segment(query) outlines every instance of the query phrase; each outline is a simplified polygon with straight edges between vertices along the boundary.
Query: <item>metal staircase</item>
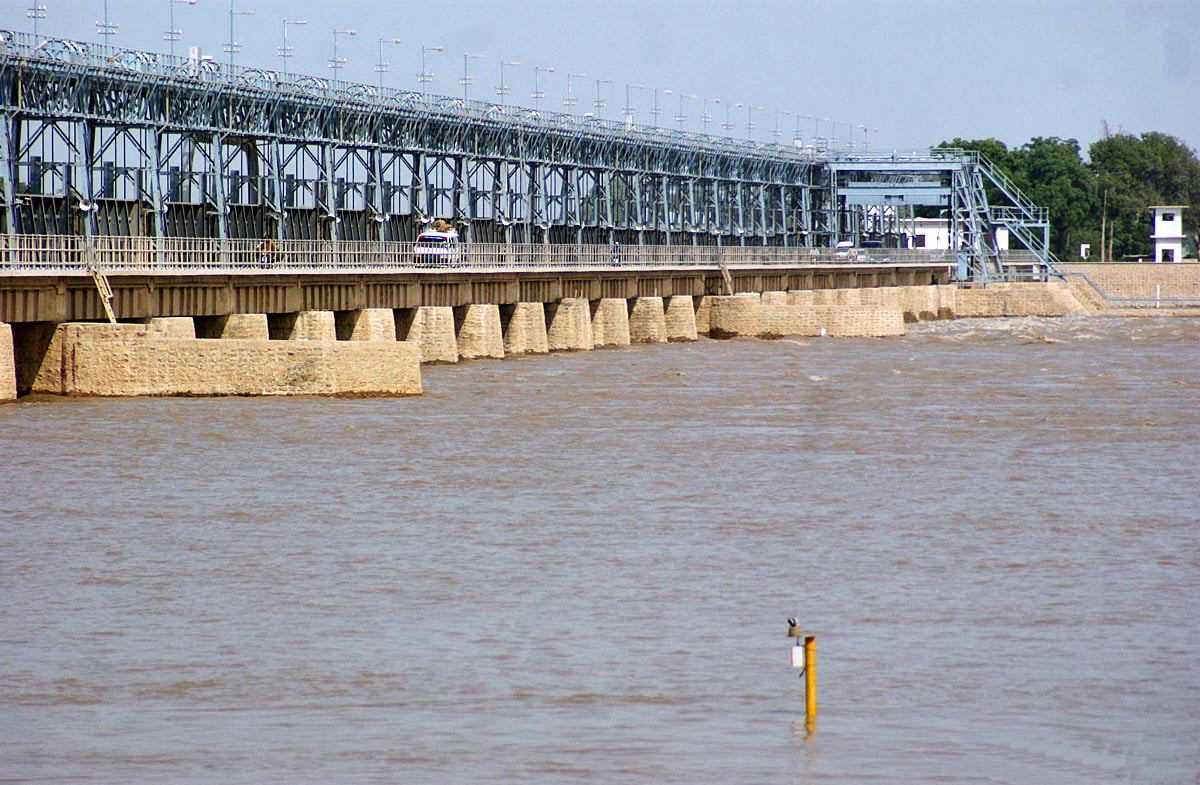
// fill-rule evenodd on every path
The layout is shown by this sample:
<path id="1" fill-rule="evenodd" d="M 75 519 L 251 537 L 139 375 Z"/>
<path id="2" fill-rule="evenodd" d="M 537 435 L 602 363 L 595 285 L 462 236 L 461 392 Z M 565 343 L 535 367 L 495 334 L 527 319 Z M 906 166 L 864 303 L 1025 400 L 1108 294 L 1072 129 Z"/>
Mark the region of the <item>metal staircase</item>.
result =
<path id="1" fill-rule="evenodd" d="M 1000 170 L 983 153 L 972 151 L 965 153 L 964 160 L 975 173 L 970 179 L 976 192 L 983 195 L 985 212 L 991 225 L 988 232 L 994 248 L 995 229 L 1005 227 L 1013 239 L 1033 253 L 1037 262 L 1030 274 L 1037 280 L 1048 280 L 1051 276 L 1064 280 L 1064 273 L 1060 262 L 1049 247 L 1049 218 L 1047 209 L 1036 205 Z M 1012 204 L 988 206 L 983 181 L 984 177 Z M 1015 272 L 1004 267 L 998 251 L 995 269 L 1000 270 L 1000 280 L 1011 280 Z"/>

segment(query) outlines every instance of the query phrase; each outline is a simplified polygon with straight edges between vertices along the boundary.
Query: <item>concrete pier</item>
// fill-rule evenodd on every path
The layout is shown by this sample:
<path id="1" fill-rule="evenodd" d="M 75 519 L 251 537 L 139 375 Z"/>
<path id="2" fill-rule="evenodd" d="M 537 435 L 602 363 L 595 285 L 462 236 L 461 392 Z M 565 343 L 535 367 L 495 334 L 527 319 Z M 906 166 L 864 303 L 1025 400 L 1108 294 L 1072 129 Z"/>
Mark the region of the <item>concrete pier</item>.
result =
<path id="1" fill-rule="evenodd" d="M 421 363 L 458 363 L 458 350 L 453 308 L 438 306 L 424 306 L 413 309 L 398 309 L 396 313 L 397 338 L 402 341 L 411 341 L 419 346 Z"/>
<path id="2" fill-rule="evenodd" d="M 634 299 L 629 308 L 629 329 L 631 343 L 662 343 L 667 341 L 667 331 L 663 298 L 659 296 L 645 296 Z"/>
<path id="3" fill-rule="evenodd" d="M 604 348 L 628 346 L 631 342 L 631 323 L 626 300 L 622 298 L 605 298 L 591 302 L 591 327 L 593 339 L 593 348 Z"/>
<path id="4" fill-rule="evenodd" d="M 0 323 L 0 401 L 16 400 L 17 396 L 17 384 L 15 351 L 12 330 L 11 326 L 6 323 Z"/>
<path id="5" fill-rule="evenodd" d="M 416 345 L 397 342 L 276 341 L 241 339 L 181 339 L 157 337 L 144 325 L 93 323 L 66 323 L 58 325 L 35 377 L 31 391 L 64 395 L 111 396 L 159 395 L 405 395 L 421 393 L 419 357 Z"/>
<path id="6" fill-rule="evenodd" d="M 332 341 L 338 339 L 334 311 L 324 311 L 308 310 L 274 315 L 269 318 L 269 335 L 271 339 L 278 340 L 311 341 Z"/>
<path id="7" fill-rule="evenodd" d="M 486 358 L 499 359 L 504 357 L 504 342 L 499 309 L 497 305 L 478 304 L 454 308 L 456 333 L 457 349 L 460 360 L 482 359 Z"/>
<path id="8" fill-rule="evenodd" d="M 337 312 L 335 316 L 336 336 L 338 340 L 361 341 L 396 341 L 395 315 L 392 309 L 384 308 L 367 308 L 356 310 Z"/>
<path id="9" fill-rule="evenodd" d="M 555 303 L 547 303 L 548 345 L 550 351 L 582 351 L 591 350 L 594 346 L 591 324 L 590 302 L 585 298 L 564 298 Z"/>
<path id="10" fill-rule="evenodd" d="M 543 354 L 549 351 L 545 306 L 540 302 L 521 302 L 508 306 L 501 306 L 501 317 L 504 341 L 504 350 L 506 355 Z"/>
<path id="11" fill-rule="evenodd" d="M 694 316 L 696 323 L 697 335 L 709 336 L 711 326 L 710 317 L 712 296 L 702 296 L 694 298 Z"/>
<path id="12" fill-rule="evenodd" d="M 676 295 L 667 298 L 665 321 L 668 342 L 688 342 L 697 340 L 698 335 L 695 310 L 692 297 Z"/>

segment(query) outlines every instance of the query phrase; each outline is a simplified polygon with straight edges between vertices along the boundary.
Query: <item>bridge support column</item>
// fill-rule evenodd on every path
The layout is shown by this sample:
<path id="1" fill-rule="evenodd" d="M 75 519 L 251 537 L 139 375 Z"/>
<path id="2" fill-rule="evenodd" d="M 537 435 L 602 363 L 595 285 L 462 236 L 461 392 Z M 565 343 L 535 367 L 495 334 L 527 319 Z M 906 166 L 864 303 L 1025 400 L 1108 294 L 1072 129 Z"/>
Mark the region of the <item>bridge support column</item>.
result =
<path id="1" fill-rule="evenodd" d="M 955 318 L 956 314 L 956 305 L 957 285 L 937 285 L 937 318 L 941 320 L 950 320 Z"/>
<path id="2" fill-rule="evenodd" d="M 677 295 L 667 298 L 665 317 L 665 324 L 667 340 L 671 342 L 688 342 L 697 340 L 697 326 L 692 295 Z"/>
<path id="3" fill-rule="evenodd" d="M 145 320 L 149 332 L 152 336 L 168 338 L 196 339 L 195 323 L 192 317 L 155 317 Z"/>
<path id="4" fill-rule="evenodd" d="M 631 341 L 631 329 L 626 300 L 622 298 L 604 298 L 590 303 L 591 317 L 591 327 L 594 348 L 628 346 Z"/>
<path id="5" fill-rule="evenodd" d="M 587 299 L 577 298 L 564 298 L 557 302 L 547 304 L 548 344 L 550 351 L 572 351 L 591 350 L 594 344 L 591 326 L 590 304 Z"/>
<path id="6" fill-rule="evenodd" d="M 358 310 L 335 312 L 336 336 L 338 340 L 357 341 L 395 341 L 397 337 L 394 311 L 389 308 L 369 308 Z"/>
<path id="7" fill-rule="evenodd" d="M 297 312 L 280 314 L 269 317 L 271 339 L 280 340 L 313 341 L 333 341 L 337 339 L 336 323 L 333 311 L 301 311 Z"/>
<path id="8" fill-rule="evenodd" d="M 396 331 L 398 340 L 415 342 L 420 348 L 420 359 L 422 363 L 457 363 L 459 358 L 455 329 L 453 308 L 425 306 L 412 309 L 397 309 L 396 314 Z"/>
<path id="9" fill-rule="evenodd" d="M 500 359 L 504 358 L 504 345 L 499 308 L 496 304 L 474 304 L 454 308 L 458 357 L 463 360 L 489 358 Z"/>
<path id="10" fill-rule="evenodd" d="M 697 335 L 701 335 L 708 336 L 710 332 L 710 320 L 712 296 L 699 296 L 694 299 L 694 309 Z"/>
<path id="11" fill-rule="evenodd" d="M 761 299 L 758 293 L 742 293 L 731 296 L 718 296 L 711 299 L 709 336 L 713 338 L 726 338 L 750 336 L 758 336 L 761 332 Z"/>
<path id="12" fill-rule="evenodd" d="M 545 307 L 542 302 L 522 302 L 500 308 L 505 355 L 542 354 L 549 352 Z"/>
<path id="13" fill-rule="evenodd" d="M 631 342 L 638 343 L 662 343 L 667 341 L 667 334 L 663 298 L 658 296 L 635 297 L 630 307 L 629 324 Z"/>
<path id="14" fill-rule="evenodd" d="M 266 314 L 230 314 L 225 316 L 209 317 L 200 317 L 195 319 L 196 337 L 206 339 L 224 339 L 267 340 L 271 337 Z"/>
<path id="15" fill-rule="evenodd" d="M 17 383 L 15 353 L 15 348 L 11 326 L 6 323 L 0 323 L 0 401 L 13 400 L 17 399 Z"/>

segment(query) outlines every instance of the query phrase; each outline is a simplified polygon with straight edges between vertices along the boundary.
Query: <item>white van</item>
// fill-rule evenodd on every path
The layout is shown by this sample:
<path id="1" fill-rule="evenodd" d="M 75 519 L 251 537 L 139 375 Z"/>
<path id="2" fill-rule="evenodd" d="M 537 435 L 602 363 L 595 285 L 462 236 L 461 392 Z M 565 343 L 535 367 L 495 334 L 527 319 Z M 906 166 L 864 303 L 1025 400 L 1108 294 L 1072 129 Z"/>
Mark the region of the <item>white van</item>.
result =
<path id="1" fill-rule="evenodd" d="M 457 266 L 461 263 L 462 249 L 457 231 L 451 230 L 446 231 L 428 230 L 421 233 L 418 237 L 414 246 L 413 252 L 418 266 L 449 267 Z"/>

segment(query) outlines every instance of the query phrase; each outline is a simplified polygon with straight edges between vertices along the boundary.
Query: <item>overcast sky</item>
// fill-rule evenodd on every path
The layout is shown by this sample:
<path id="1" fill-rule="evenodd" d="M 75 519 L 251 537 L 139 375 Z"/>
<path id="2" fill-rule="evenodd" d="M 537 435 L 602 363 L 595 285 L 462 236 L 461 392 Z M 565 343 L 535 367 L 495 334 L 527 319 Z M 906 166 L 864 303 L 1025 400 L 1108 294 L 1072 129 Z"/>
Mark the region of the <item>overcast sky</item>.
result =
<path id="1" fill-rule="evenodd" d="M 416 89 L 422 47 L 444 46 L 444 52 L 429 52 L 430 92 L 461 96 L 464 52 L 486 55 L 470 62 L 471 99 L 494 100 L 502 60 L 522 63 L 505 69 L 511 102 L 532 105 L 533 66 L 554 67 L 556 72 L 538 74 L 545 108 L 563 109 L 567 73 L 589 75 L 573 81 L 580 111 L 591 111 L 600 77 L 605 117 L 619 118 L 628 83 L 646 86 L 630 92 L 638 123 L 652 123 L 653 87 L 674 93 L 660 96 L 661 124 L 674 124 L 682 96 L 687 128 L 699 131 L 703 97 L 723 101 L 707 104 L 715 131 L 729 115 L 744 138 L 749 105 L 757 139 L 770 141 L 777 120 L 789 141 L 801 115 L 816 115 L 820 135 L 864 142 L 859 125 L 880 129 L 868 136 L 872 148 L 924 147 L 952 137 L 995 137 L 1015 147 L 1035 136 L 1076 138 L 1084 149 L 1107 128 L 1139 134 L 1153 129 L 1177 136 L 1194 148 L 1200 145 L 1200 0 L 755 0 L 740 2 L 693 0 L 456 0 L 444 2 L 393 0 L 234 0 L 236 15 L 235 39 L 244 46 L 236 63 L 276 69 L 285 18 L 308 20 L 308 25 L 288 28 L 296 54 L 290 70 L 328 76 L 334 28 L 354 28 L 358 36 L 340 38 L 339 54 L 347 59 L 341 78 L 375 84 L 380 38 L 401 38 L 401 45 L 385 44 L 388 86 Z M 45 6 L 40 34 L 98 42 L 95 22 L 103 18 L 104 0 L 0 0 L 0 28 L 32 32 L 31 5 Z M 114 45 L 166 52 L 169 0 L 108 0 L 110 22 L 120 24 Z M 230 0 L 176 1 L 175 22 L 183 37 L 180 54 L 193 45 L 227 63 L 222 47 L 229 40 Z M 802 119 L 799 126 L 806 142 L 814 133 L 814 120 Z"/>

